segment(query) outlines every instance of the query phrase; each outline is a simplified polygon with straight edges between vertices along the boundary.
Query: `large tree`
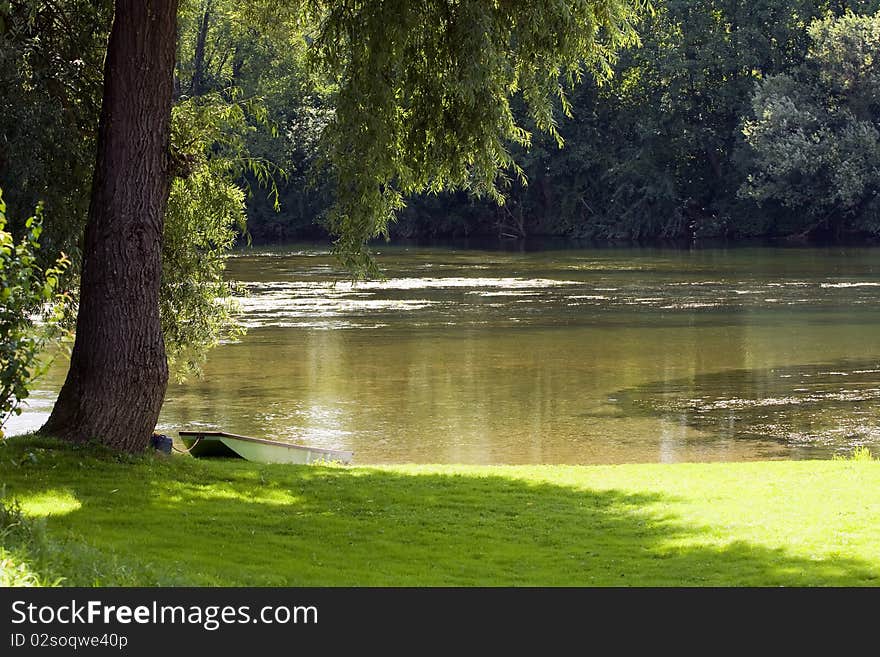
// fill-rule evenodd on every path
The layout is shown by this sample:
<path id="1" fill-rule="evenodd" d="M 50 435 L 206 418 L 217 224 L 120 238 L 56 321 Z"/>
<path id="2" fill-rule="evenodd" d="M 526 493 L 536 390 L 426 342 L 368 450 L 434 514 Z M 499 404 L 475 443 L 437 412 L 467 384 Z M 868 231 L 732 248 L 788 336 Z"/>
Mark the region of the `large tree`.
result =
<path id="1" fill-rule="evenodd" d="M 96 439 L 117 449 L 133 451 L 144 448 L 159 416 L 169 375 L 159 314 L 163 220 L 169 193 L 169 141 L 178 0 L 117 0 L 105 63 L 103 100 L 98 135 L 97 156 L 83 252 L 82 275 L 75 341 L 68 375 L 43 432 L 78 441 Z"/>
<path id="2" fill-rule="evenodd" d="M 310 39 L 316 60 L 338 85 L 335 119 L 326 131 L 330 170 L 337 185 L 337 206 L 333 216 L 338 251 L 353 269 L 362 270 L 372 265 L 364 243 L 383 233 L 405 195 L 418 191 L 466 188 L 498 198 L 496 182 L 509 171 L 519 172 L 507 144 L 528 145 L 532 136 L 515 122 L 509 98 L 521 95 L 531 121 L 540 129 L 557 136 L 554 106 L 568 107 L 562 83 L 574 84 L 586 69 L 607 76 L 616 48 L 636 40 L 632 22 L 643 0 L 544 0 L 528 6 L 481 0 L 345 0 L 243 4 L 242 10 L 288 18 L 307 13 L 319 28 Z M 44 431 L 75 441 L 95 439 L 113 448 L 131 451 L 143 450 L 158 418 L 168 377 L 159 310 L 163 218 L 170 189 L 169 119 L 171 110 L 178 0 L 116 0 L 104 75 L 104 92 L 97 147 L 97 159 L 85 238 L 79 312 L 69 374 Z"/>

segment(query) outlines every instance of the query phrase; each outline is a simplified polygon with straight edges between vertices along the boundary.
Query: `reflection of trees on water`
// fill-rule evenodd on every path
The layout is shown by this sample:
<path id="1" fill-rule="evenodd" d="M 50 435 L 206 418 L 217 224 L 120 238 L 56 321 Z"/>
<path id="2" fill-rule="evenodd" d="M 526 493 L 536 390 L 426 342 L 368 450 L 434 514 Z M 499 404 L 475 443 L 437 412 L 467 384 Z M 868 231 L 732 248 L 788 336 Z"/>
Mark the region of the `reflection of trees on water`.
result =
<path id="1" fill-rule="evenodd" d="M 620 391 L 617 396 L 624 413 L 641 414 L 663 418 L 714 435 L 722 441 L 775 441 L 791 448 L 793 456 L 819 456 L 859 445 L 880 446 L 880 434 L 876 422 L 880 412 L 880 360 L 844 360 L 824 364 L 732 370 L 677 379 L 669 379 Z"/>

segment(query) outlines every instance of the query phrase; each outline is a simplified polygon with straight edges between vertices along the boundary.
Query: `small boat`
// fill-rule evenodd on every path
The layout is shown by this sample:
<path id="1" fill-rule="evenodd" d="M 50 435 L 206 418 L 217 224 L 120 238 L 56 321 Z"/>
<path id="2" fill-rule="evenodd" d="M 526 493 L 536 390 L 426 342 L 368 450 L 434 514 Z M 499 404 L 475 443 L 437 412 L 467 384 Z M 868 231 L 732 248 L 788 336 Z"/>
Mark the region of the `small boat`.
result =
<path id="1" fill-rule="evenodd" d="M 307 464 L 315 462 L 339 462 L 346 464 L 351 462 L 354 453 L 346 451 L 303 446 L 277 441 L 238 435 L 219 431 L 179 431 L 179 436 L 188 453 L 195 457 L 222 457 L 241 458 L 251 461 L 263 463 Z"/>

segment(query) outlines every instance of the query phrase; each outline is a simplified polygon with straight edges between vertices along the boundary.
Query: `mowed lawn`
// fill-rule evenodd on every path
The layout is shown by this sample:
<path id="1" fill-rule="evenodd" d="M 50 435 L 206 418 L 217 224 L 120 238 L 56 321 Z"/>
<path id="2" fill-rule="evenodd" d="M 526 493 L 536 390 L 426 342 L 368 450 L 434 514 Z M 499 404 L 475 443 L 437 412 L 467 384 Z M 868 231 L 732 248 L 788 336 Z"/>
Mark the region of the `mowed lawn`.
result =
<path id="1" fill-rule="evenodd" d="M 115 457 L 92 448 L 70 449 L 50 440 L 26 437 L 0 443 L 0 484 L 6 495 L 0 530 L 0 584 L 124 585 L 437 586 L 803 586 L 880 585 L 880 461 L 813 461 L 611 466 L 269 466 L 240 461 L 196 460 L 186 456 Z"/>

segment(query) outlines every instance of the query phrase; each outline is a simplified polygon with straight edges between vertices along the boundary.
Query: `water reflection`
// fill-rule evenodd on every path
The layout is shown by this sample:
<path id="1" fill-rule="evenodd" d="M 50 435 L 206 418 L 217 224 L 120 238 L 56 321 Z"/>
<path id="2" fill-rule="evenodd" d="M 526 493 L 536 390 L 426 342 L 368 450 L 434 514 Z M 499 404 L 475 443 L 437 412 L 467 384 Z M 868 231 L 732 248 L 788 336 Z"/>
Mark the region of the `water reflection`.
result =
<path id="1" fill-rule="evenodd" d="M 809 365 L 773 368 L 766 370 L 735 370 L 711 374 L 701 374 L 685 379 L 652 383 L 616 393 L 624 413 L 658 415 L 676 419 L 680 424 L 700 429 L 715 437 L 739 441 L 771 438 L 793 447 L 821 447 L 846 448 L 858 445 L 876 445 L 880 436 L 877 420 L 880 415 L 880 371 L 875 360 L 865 361 L 843 361 L 822 365 Z"/>
<path id="2" fill-rule="evenodd" d="M 247 337 L 213 351 L 203 379 L 170 386 L 160 422 L 165 430 L 207 427 L 355 451 L 356 462 L 583 463 L 826 457 L 857 444 L 878 445 L 876 371 L 880 366 L 880 270 L 877 250 L 748 249 L 724 251 L 595 250 L 513 253 L 387 248 L 379 259 L 387 280 L 351 285 L 324 250 L 297 249 L 240 255 L 230 260 L 230 274 L 245 283 L 250 294 L 242 300 Z M 55 370 L 33 396 L 31 409 L 15 422 L 19 431 L 38 426 L 64 374 Z"/>

